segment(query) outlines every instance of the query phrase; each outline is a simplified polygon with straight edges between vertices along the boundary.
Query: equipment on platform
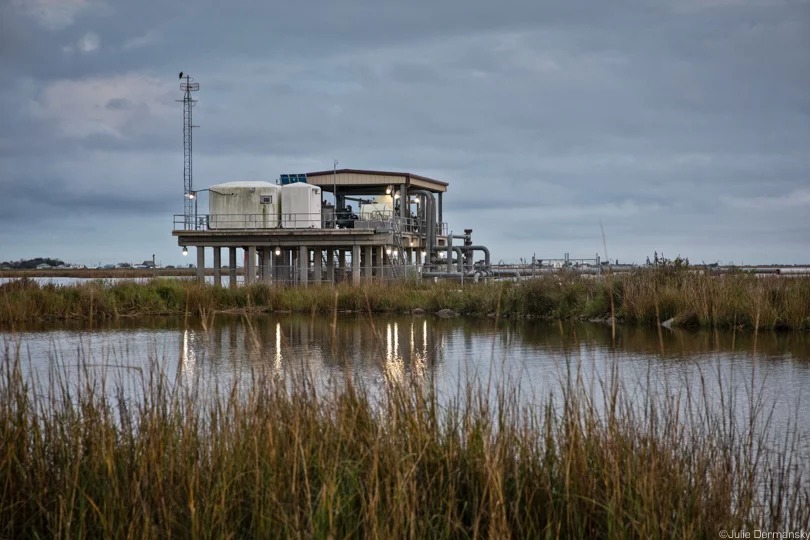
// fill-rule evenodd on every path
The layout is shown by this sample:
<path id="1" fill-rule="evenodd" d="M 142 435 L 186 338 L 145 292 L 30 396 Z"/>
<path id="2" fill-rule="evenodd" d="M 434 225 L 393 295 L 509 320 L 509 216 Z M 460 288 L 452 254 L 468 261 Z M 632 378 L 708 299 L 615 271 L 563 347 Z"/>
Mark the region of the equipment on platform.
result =
<path id="1" fill-rule="evenodd" d="M 306 174 L 280 174 L 280 182 L 282 186 L 297 183 L 307 183 L 307 178 Z"/>
<path id="2" fill-rule="evenodd" d="M 215 185 L 208 189 L 209 193 L 209 208 L 208 229 L 249 229 L 278 228 L 280 219 L 281 187 L 270 182 L 258 181 L 243 181 L 239 182 L 231 182 Z"/>
<path id="3" fill-rule="evenodd" d="M 281 227 L 294 229 L 309 228 L 322 228 L 321 211 L 321 188 L 302 182 L 288 183 L 281 186 Z"/>

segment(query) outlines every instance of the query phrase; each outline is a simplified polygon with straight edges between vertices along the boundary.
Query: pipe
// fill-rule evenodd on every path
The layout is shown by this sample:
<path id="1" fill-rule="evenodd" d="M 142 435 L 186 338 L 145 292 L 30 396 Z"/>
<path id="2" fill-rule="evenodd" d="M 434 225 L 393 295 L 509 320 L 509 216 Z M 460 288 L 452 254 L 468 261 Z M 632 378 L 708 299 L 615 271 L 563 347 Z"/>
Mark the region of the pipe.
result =
<path id="1" fill-rule="evenodd" d="M 449 265 L 452 263 L 452 252 L 456 252 L 457 256 L 458 271 L 462 271 L 465 269 L 463 267 L 464 255 L 462 247 L 452 245 L 452 239 L 458 236 L 456 235 L 448 235 L 447 239 L 446 256 Z M 448 266 L 448 271 L 451 271 L 450 267 Z"/>
<path id="2" fill-rule="evenodd" d="M 456 263 L 458 267 L 457 270 L 461 272 L 462 270 L 463 272 L 463 252 L 461 247 L 456 246 L 452 248 L 455 252 L 457 256 L 457 261 Z M 449 244 L 449 239 L 448 242 Z"/>
<path id="3" fill-rule="evenodd" d="M 427 224 L 426 228 L 427 246 L 427 254 L 428 258 L 427 265 L 430 266 L 433 264 L 433 259 L 435 243 L 435 232 L 436 216 L 435 218 L 436 206 L 435 199 L 432 193 L 426 190 L 411 190 L 410 193 L 424 196 L 425 203 L 425 211 Z"/>
<path id="4" fill-rule="evenodd" d="M 503 277 L 511 277 L 516 278 L 519 282 L 524 274 L 518 270 L 515 269 L 511 270 L 492 270 L 491 275 L 496 278 Z"/>
<path id="5" fill-rule="evenodd" d="M 479 251 L 483 251 L 485 258 L 485 266 L 489 269 L 491 262 L 490 251 L 486 246 L 480 245 L 473 245 L 469 246 L 465 246 L 463 250 L 469 250 L 470 252 Z"/>
<path id="6" fill-rule="evenodd" d="M 437 272 L 431 271 L 425 272 L 424 270 L 421 274 L 423 278 L 450 278 L 463 279 L 463 273 L 459 272 Z"/>
<path id="7" fill-rule="evenodd" d="M 458 239 L 467 240 L 466 236 L 462 235 L 456 235 L 451 233 L 447 235 L 447 254 L 448 260 L 450 257 L 451 249 L 458 253 L 458 271 L 465 271 L 464 264 L 464 251 L 459 251 L 460 247 L 454 247 L 452 244 L 453 239 Z"/>

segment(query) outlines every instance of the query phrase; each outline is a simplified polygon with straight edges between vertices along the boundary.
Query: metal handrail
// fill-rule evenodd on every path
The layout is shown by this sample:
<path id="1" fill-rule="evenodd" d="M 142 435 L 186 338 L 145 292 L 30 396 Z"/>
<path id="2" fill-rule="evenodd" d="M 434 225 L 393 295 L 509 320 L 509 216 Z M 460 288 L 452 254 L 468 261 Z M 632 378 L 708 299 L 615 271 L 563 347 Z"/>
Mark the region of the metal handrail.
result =
<path id="1" fill-rule="evenodd" d="M 183 214 L 174 214 L 173 219 L 174 230 L 215 230 L 242 229 L 249 230 L 272 229 L 331 229 L 347 220 L 324 215 L 320 212 L 308 213 L 282 213 L 279 214 L 198 214 L 196 223 Z M 404 218 L 385 212 L 376 212 L 351 221 L 351 228 L 366 230 L 385 230 L 424 235 L 427 229 L 425 220 L 416 218 Z M 437 235 L 446 236 L 447 222 L 437 223 Z"/>

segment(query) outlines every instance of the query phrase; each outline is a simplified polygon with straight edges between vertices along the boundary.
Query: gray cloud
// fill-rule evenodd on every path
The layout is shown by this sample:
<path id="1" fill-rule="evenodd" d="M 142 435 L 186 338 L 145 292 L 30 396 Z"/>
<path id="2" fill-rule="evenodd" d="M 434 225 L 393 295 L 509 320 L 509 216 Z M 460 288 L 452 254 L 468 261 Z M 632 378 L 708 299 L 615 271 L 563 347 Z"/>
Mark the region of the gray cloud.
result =
<path id="1" fill-rule="evenodd" d="M 408 170 L 450 181 L 445 217 L 456 230 L 472 225 L 478 241 L 491 244 L 497 259 L 601 252 L 600 221 L 607 234 L 611 258 L 642 260 L 654 250 L 682 254 L 696 260 L 808 262 L 807 226 L 810 123 L 810 3 L 802 1 L 698 0 L 594 2 L 373 2 L 354 0 L 288 5 L 242 0 L 224 5 L 212 0 L 185 2 L 94 3 L 70 0 L 67 10 L 34 15 L 16 3 L 0 6 L 0 229 L 8 230 L 22 220 L 44 225 L 0 237 L 0 260 L 28 254 L 64 256 L 64 244 L 42 231 L 53 226 L 53 215 L 71 215 L 61 227 L 74 229 L 72 258 L 93 262 L 124 231 L 134 243 L 164 249 L 164 260 L 178 255 L 169 233 L 171 214 L 182 209 L 182 138 L 177 71 L 195 74 L 202 86 L 195 114 L 195 183 L 203 185 L 242 178 L 274 180 L 282 172 L 328 169 L 336 157 L 346 167 Z M 65 51 L 88 35 L 97 37 L 91 55 Z M 102 224 L 104 233 L 87 231 L 88 224 Z M 133 232 L 130 220 L 150 223 Z"/>

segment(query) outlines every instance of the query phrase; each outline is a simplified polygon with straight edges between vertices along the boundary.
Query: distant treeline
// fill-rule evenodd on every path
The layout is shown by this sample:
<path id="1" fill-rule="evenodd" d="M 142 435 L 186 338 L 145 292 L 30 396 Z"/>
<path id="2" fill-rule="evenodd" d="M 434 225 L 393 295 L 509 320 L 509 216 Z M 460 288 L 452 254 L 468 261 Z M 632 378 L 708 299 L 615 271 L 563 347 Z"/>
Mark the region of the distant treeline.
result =
<path id="1" fill-rule="evenodd" d="M 35 258 L 33 259 L 27 259 L 16 261 L 8 261 L 0 262 L 0 268 L 23 269 L 34 269 L 41 264 L 47 264 L 51 266 L 58 266 L 66 264 L 62 260 L 49 258 Z"/>

